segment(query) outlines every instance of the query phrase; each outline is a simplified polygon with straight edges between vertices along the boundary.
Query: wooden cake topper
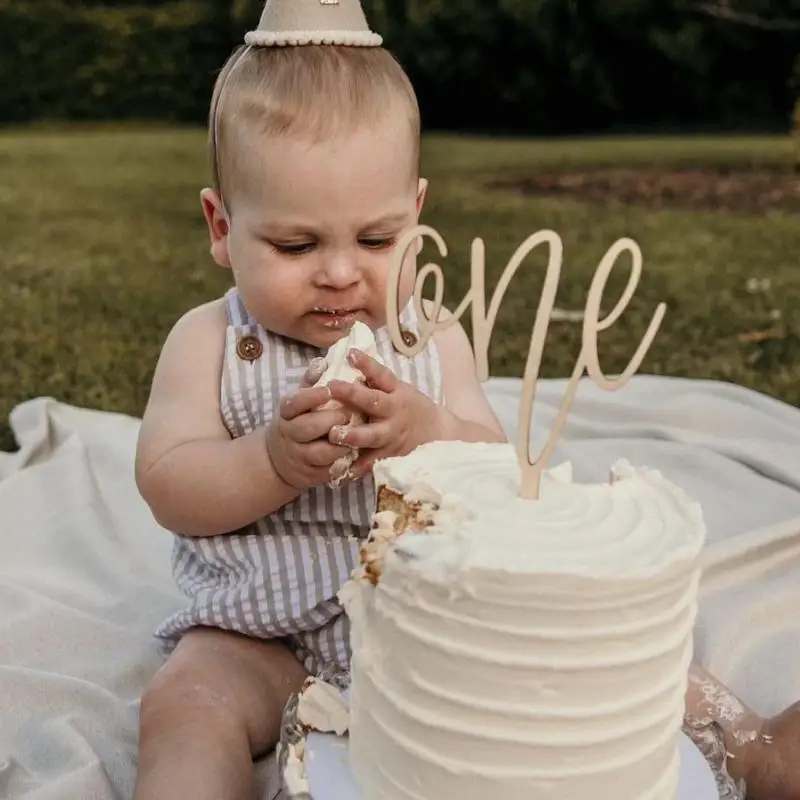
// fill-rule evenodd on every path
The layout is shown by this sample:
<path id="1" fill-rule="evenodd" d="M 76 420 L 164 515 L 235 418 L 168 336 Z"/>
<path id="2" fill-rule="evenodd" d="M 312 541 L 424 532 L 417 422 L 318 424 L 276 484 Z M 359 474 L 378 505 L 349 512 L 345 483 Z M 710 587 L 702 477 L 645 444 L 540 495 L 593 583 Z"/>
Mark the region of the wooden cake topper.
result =
<path id="1" fill-rule="evenodd" d="M 531 235 L 513 254 L 498 283 L 487 312 L 485 286 L 485 245 L 479 237 L 473 241 L 471 259 L 471 288 L 452 315 L 439 321 L 444 293 L 444 274 L 439 264 L 427 263 L 417 273 L 414 290 L 414 300 L 421 327 L 417 342 L 412 344 L 406 341 L 400 328 L 398 293 L 403 269 L 410 249 L 418 238 L 428 235 L 435 241 L 442 258 L 447 257 L 447 246 L 441 235 L 430 226 L 418 225 L 400 238 L 390 269 L 387 294 L 387 324 L 395 347 L 409 358 L 418 355 L 435 332 L 455 324 L 471 305 L 472 312 L 473 347 L 476 369 L 481 383 L 489 378 L 488 350 L 498 311 L 510 282 L 527 256 L 540 245 L 549 245 L 549 260 L 531 336 L 518 415 L 517 450 L 522 475 L 520 495 L 527 499 L 538 499 L 542 473 L 551 457 L 572 405 L 578 385 L 585 372 L 594 383 L 605 390 L 614 391 L 625 386 L 638 369 L 652 344 L 666 311 L 664 302 L 658 305 L 646 332 L 625 370 L 615 378 L 606 377 L 600 366 L 597 341 L 598 333 L 613 326 L 627 307 L 635 292 L 641 276 L 643 257 L 638 244 L 630 238 L 619 239 L 606 252 L 593 277 L 585 306 L 581 349 L 570 378 L 557 419 L 542 450 L 536 458 L 531 458 L 530 436 L 534 402 L 544 347 L 558 288 L 563 256 L 563 242 L 555 231 L 543 230 Z M 607 282 L 620 256 L 627 251 L 632 255 L 632 266 L 624 292 L 611 312 L 600 318 L 600 308 Z M 431 275 L 436 280 L 432 315 L 424 311 L 422 295 L 426 282 Z"/>

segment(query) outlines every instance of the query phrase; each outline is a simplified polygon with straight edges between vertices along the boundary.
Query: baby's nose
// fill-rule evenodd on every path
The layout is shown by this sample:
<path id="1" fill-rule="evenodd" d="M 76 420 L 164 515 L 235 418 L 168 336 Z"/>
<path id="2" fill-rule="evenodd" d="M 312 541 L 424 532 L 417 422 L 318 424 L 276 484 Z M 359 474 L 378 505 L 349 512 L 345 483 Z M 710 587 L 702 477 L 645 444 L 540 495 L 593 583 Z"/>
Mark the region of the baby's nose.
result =
<path id="1" fill-rule="evenodd" d="M 355 259 L 350 254 L 343 254 L 338 256 L 333 256 L 327 260 L 323 267 L 322 275 L 323 281 L 326 285 L 336 289 L 343 289 L 352 285 L 358 281 L 359 275 L 359 269 Z"/>

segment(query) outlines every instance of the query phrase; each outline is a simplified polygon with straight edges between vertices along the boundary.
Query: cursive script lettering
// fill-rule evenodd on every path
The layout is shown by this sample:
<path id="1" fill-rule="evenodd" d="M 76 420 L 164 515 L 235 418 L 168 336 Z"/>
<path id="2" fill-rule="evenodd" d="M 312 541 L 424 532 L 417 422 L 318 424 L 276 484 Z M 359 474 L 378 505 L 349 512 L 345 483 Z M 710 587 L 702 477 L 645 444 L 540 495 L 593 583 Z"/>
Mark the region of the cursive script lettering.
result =
<path id="1" fill-rule="evenodd" d="M 485 279 L 485 246 L 481 239 L 473 240 L 471 264 L 471 287 L 453 314 L 444 320 L 440 320 L 445 284 L 443 269 L 435 263 L 425 264 L 416 275 L 413 296 L 421 327 L 418 340 L 414 345 L 405 344 L 399 324 L 399 296 L 403 270 L 409 268 L 408 251 L 420 237 L 428 235 L 435 241 L 443 258 L 447 256 L 446 242 L 434 228 L 420 225 L 409 231 L 398 242 L 396 255 L 390 268 L 387 296 L 387 324 L 394 344 L 400 352 L 410 357 L 417 355 L 436 332 L 456 323 L 470 306 L 472 311 L 473 347 L 476 370 L 481 383 L 489 379 L 488 353 L 492 334 L 500 306 L 512 279 L 528 255 L 541 245 L 549 245 L 549 255 L 544 282 L 534 323 L 525 367 L 519 411 L 516 447 L 522 473 L 520 495 L 527 499 L 538 499 L 540 490 L 541 476 L 554 451 L 572 405 L 580 380 L 585 373 L 599 387 L 613 392 L 625 386 L 638 369 L 652 344 L 666 312 L 666 304 L 659 304 L 644 335 L 625 369 L 615 379 L 607 378 L 600 366 L 597 340 L 598 334 L 615 324 L 631 301 L 641 277 L 643 257 L 638 244 L 630 238 L 622 238 L 612 245 L 601 260 L 591 283 L 584 312 L 581 350 L 576 361 L 555 423 L 539 455 L 532 459 L 530 445 L 533 408 L 545 344 L 555 303 L 563 259 L 563 243 L 557 233 L 546 229 L 533 234 L 514 253 L 502 274 L 486 312 Z M 619 259 L 626 251 L 632 255 L 632 264 L 626 288 L 611 312 L 601 319 L 600 308 L 608 280 Z M 431 313 L 426 313 L 423 301 L 425 285 L 429 277 L 434 277 L 435 287 Z"/>

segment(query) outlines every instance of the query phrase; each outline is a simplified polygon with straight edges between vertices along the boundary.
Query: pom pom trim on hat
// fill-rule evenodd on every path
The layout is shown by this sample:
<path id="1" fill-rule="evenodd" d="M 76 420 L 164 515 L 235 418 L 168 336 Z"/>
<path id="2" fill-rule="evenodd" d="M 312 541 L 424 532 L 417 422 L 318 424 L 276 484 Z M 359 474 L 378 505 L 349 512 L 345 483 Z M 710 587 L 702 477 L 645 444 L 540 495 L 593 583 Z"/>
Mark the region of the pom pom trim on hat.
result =
<path id="1" fill-rule="evenodd" d="M 383 39 L 380 35 L 367 31 L 297 31 L 273 32 L 257 30 L 247 33 L 245 37 L 245 43 L 251 46 L 260 46 L 264 47 L 275 46 L 331 45 L 370 47 L 378 47 L 382 45 Z"/>

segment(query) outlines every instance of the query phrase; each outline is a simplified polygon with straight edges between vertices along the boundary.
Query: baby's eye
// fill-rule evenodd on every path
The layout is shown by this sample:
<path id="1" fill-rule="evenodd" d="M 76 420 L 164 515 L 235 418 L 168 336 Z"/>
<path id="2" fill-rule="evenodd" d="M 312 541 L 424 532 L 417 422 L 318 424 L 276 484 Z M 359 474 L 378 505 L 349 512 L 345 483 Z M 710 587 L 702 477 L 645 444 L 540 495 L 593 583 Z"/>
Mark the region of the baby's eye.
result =
<path id="1" fill-rule="evenodd" d="M 270 245 L 278 252 L 285 255 L 301 255 L 310 252 L 315 246 L 313 242 L 309 242 L 285 244 L 274 242 L 270 242 Z"/>
<path id="2" fill-rule="evenodd" d="M 396 237 L 370 237 L 368 238 L 363 238 L 359 240 L 359 244 L 370 249 L 375 249 L 377 250 L 392 247 L 396 242 Z"/>

